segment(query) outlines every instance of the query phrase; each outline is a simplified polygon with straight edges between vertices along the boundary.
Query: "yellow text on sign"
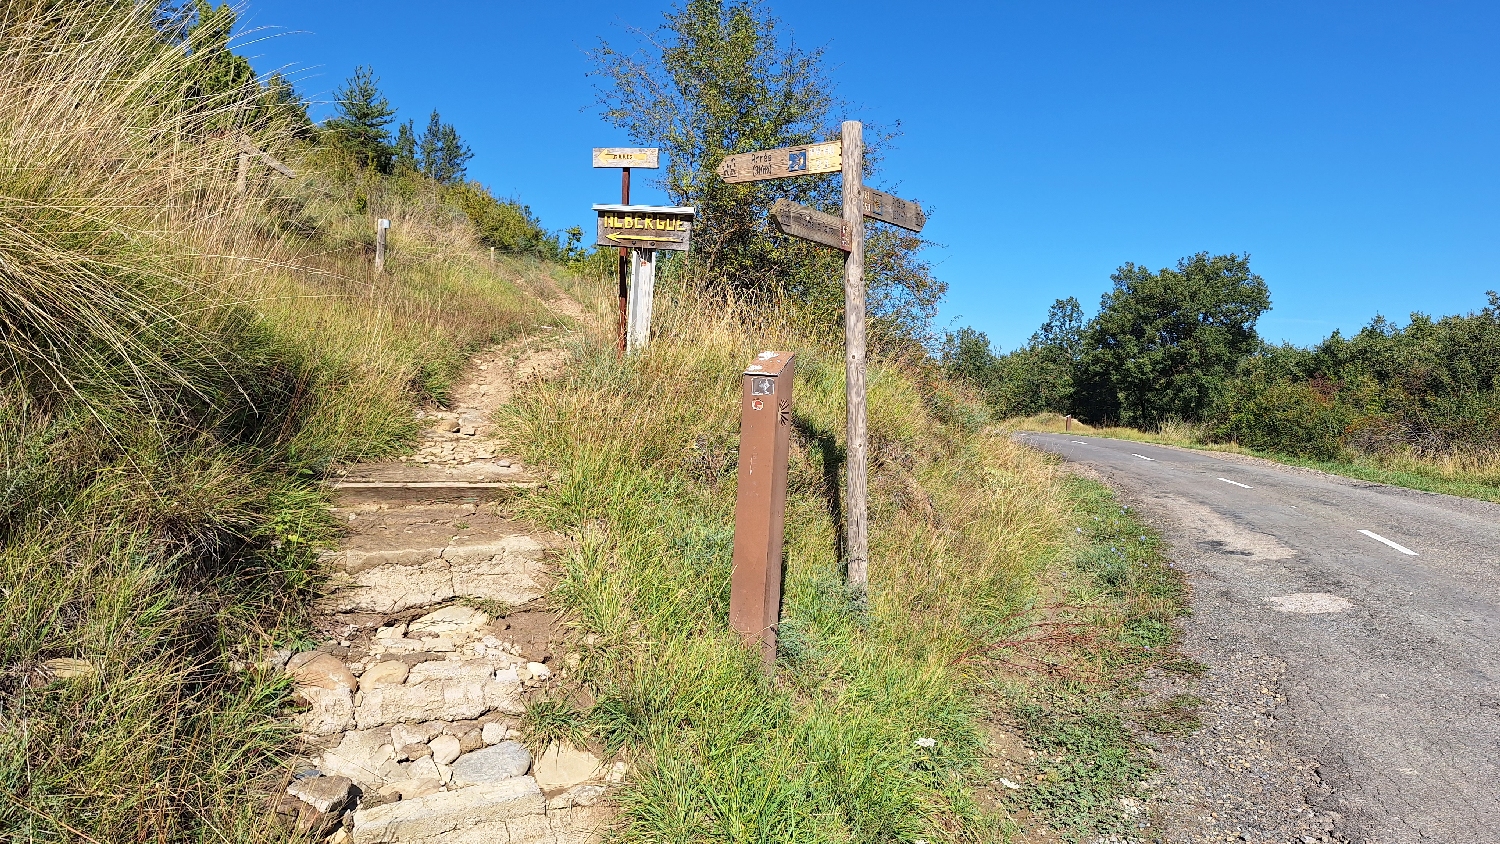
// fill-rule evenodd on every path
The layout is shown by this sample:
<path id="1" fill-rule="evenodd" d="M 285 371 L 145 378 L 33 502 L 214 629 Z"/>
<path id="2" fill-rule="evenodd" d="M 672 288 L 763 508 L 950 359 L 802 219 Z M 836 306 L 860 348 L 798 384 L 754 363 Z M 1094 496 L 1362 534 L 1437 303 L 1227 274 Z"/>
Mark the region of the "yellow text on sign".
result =
<path id="1" fill-rule="evenodd" d="M 609 228 L 632 229 L 646 229 L 670 231 L 683 231 L 688 229 L 689 225 L 688 220 L 660 217 L 604 215 L 603 224 Z"/>

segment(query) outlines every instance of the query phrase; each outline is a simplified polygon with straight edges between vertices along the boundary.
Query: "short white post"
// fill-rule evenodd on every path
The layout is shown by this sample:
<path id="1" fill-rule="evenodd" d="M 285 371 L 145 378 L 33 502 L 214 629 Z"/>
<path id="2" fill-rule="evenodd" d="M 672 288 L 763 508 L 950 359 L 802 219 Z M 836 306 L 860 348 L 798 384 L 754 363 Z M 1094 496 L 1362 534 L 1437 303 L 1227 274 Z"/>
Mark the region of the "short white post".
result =
<path id="1" fill-rule="evenodd" d="M 390 220 L 381 218 L 377 220 L 375 267 L 376 273 L 382 273 L 385 264 L 387 241 L 387 232 L 390 226 Z"/>
<path id="2" fill-rule="evenodd" d="M 631 281 L 629 294 L 627 322 L 627 352 L 641 351 L 649 342 L 652 317 L 656 260 L 656 250 L 631 248 L 630 269 Z"/>

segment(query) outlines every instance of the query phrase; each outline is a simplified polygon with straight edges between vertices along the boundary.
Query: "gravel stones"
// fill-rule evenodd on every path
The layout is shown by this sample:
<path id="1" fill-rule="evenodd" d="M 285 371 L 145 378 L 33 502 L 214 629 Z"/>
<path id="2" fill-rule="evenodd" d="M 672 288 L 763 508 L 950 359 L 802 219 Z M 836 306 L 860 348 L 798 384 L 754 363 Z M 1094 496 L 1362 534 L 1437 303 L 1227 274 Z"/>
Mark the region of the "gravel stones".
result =
<path id="1" fill-rule="evenodd" d="M 296 686 L 303 687 L 315 687 L 330 690 L 339 690 L 352 691 L 358 685 L 358 681 L 341 660 L 329 654 L 313 652 L 306 654 L 299 654 L 288 662 L 288 670 Z"/>
<path id="2" fill-rule="evenodd" d="M 473 783 L 497 783 L 524 775 L 531 766 L 532 759 L 525 747 L 514 741 L 505 741 L 493 746 L 465 754 L 452 764 L 454 782 L 462 784 Z"/>
<path id="3" fill-rule="evenodd" d="M 449 765 L 459 758 L 461 752 L 460 741 L 457 737 L 445 734 L 432 739 L 428 745 L 431 749 L 431 754 L 434 762 L 441 765 Z"/>
<path id="4" fill-rule="evenodd" d="M 367 667 L 359 679 L 359 690 L 365 691 L 386 686 L 397 686 L 405 682 L 409 672 L 409 668 L 406 663 L 398 660 L 386 660 Z"/>

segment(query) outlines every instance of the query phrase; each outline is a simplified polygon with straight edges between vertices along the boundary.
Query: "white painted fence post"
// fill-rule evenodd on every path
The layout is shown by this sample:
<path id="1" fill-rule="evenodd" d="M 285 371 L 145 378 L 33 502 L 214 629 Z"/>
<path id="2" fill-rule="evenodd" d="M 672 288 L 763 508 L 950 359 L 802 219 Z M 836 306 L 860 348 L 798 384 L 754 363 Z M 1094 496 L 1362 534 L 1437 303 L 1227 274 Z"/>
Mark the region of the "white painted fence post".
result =
<path id="1" fill-rule="evenodd" d="M 628 305 L 627 352 L 641 351 L 649 343 L 652 318 L 657 249 L 630 249 L 631 281 Z"/>

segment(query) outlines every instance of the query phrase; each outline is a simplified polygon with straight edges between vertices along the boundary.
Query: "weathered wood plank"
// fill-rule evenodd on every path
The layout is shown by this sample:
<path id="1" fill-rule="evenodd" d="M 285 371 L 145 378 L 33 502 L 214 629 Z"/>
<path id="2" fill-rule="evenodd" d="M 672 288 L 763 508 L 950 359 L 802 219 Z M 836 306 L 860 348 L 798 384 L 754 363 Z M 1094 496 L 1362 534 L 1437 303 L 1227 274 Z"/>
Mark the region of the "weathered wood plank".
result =
<path id="1" fill-rule="evenodd" d="M 901 227 L 919 233 L 925 225 L 927 215 L 918 204 L 865 186 L 863 193 L 865 216 Z"/>
<path id="2" fill-rule="evenodd" d="M 841 128 L 842 157 L 843 221 L 850 231 L 850 247 L 846 255 L 844 276 L 845 296 L 847 441 L 846 462 L 846 529 L 847 579 L 849 587 L 861 595 L 866 592 L 868 583 L 867 436 L 866 398 L 866 294 L 864 278 L 864 222 L 862 180 L 863 155 L 862 124 L 857 121 L 845 121 Z"/>
<path id="3" fill-rule="evenodd" d="M 598 223 L 596 245 L 645 249 L 662 249 L 674 251 L 688 251 L 695 209 L 688 207 L 671 207 L 616 205 L 597 205 L 593 207 L 598 213 Z"/>
<path id="4" fill-rule="evenodd" d="M 809 208 L 782 198 L 774 204 L 770 216 L 774 228 L 781 233 L 844 251 L 849 251 L 849 228 L 841 218 Z"/>
<path id="5" fill-rule="evenodd" d="M 659 169 L 659 148 L 593 148 L 593 168 L 636 168 Z"/>
<path id="6" fill-rule="evenodd" d="M 841 143 L 834 141 L 726 156 L 715 171 L 724 182 L 739 183 L 795 176 L 840 172 L 841 168 Z"/>

